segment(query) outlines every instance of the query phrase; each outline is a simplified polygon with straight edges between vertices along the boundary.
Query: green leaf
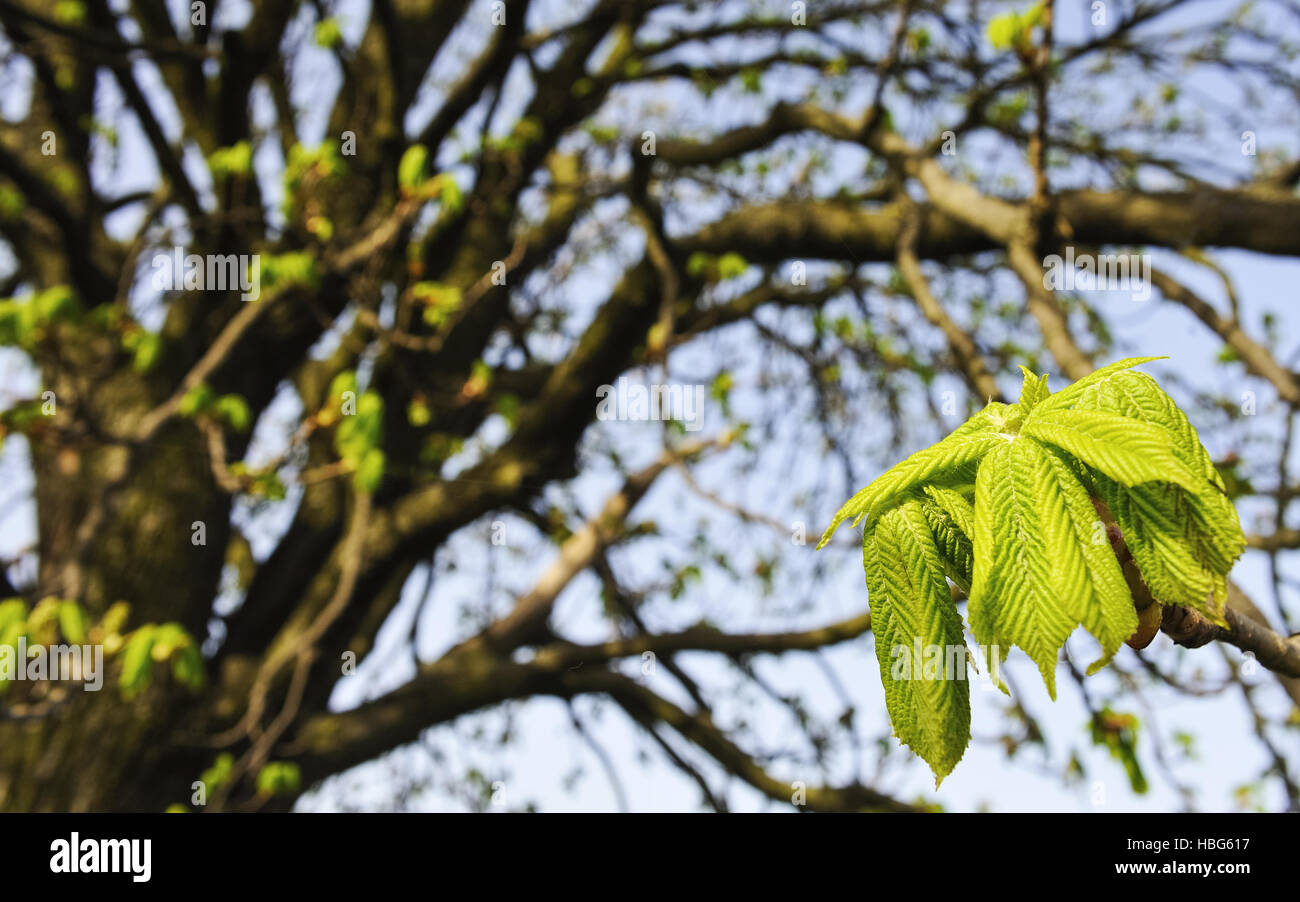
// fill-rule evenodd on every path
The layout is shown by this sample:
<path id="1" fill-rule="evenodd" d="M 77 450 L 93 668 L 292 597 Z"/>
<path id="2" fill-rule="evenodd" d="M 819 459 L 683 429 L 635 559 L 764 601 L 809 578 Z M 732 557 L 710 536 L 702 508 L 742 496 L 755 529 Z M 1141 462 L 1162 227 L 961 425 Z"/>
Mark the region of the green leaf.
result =
<path id="1" fill-rule="evenodd" d="M 18 620 L 9 623 L 0 630 L 0 647 L 7 647 L 16 653 L 18 641 L 28 632 L 24 620 Z M 0 694 L 7 692 L 12 681 L 0 673 Z"/>
<path id="2" fill-rule="evenodd" d="M 973 528 L 973 506 L 957 491 L 927 485 L 924 490 L 928 497 L 924 505 L 925 514 L 938 549 L 944 562 L 947 576 L 965 591 L 969 591 L 973 573 L 973 546 L 971 540 Z"/>
<path id="3" fill-rule="evenodd" d="M 969 589 L 968 622 L 996 677 L 996 665 L 1016 645 L 1038 665 L 1052 698 L 1059 652 L 1079 624 L 1101 644 L 1102 657 L 1088 669 L 1089 675 L 1106 664 L 1149 618 L 1137 614 L 1126 572 L 1134 565 L 1159 606 L 1173 604 L 1194 608 L 1222 624 L 1228 573 L 1245 546 L 1239 520 L 1221 477 L 1186 416 L 1150 376 L 1130 369 L 1155 358 L 1134 358 L 1117 362 L 1051 395 L 1045 378 L 1025 369 L 1019 404 L 992 403 L 947 438 L 897 464 L 847 502 L 821 541 L 823 546 L 843 519 L 864 520 L 864 566 L 887 705 L 897 735 L 930 763 L 940 778 L 955 764 L 969 737 L 969 721 L 960 722 L 945 696 L 923 680 L 904 681 L 889 665 L 898 647 L 943 631 L 932 618 L 951 603 L 946 580 Z M 1110 513 L 1134 559 L 1121 568 L 1104 515 Z"/>
<path id="4" fill-rule="evenodd" d="M 130 606 L 127 602 L 119 601 L 110 606 L 100 621 L 100 628 L 106 636 L 115 636 L 120 634 L 121 628 L 125 625 L 130 613 Z"/>
<path id="5" fill-rule="evenodd" d="M 275 795 L 279 794 L 292 795 L 299 791 L 301 780 L 299 765 L 293 762 L 268 762 L 259 773 L 256 781 L 258 792 L 265 795 Z"/>
<path id="6" fill-rule="evenodd" d="M 1022 366 L 1023 380 L 1021 394 L 1018 403 L 1028 413 L 1036 405 L 1051 394 L 1047 384 L 1047 373 L 1037 377 L 1029 368 Z"/>
<path id="7" fill-rule="evenodd" d="M 424 305 L 423 318 L 426 323 L 435 329 L 441 327 L 462 304 L 462 292 L 458 287 L 435 282 L 426 282 L 415 283 L 411 288 L 412 297 Z"/>
<path id="8" fill-rule="evenodd" d="M 356 372 L 352 370 L 344 370 L 335 375 L 331 381 L 328 392 L 329 398 L 335 400 L 341 399 L 345 392 L 356 393 L 358 386 Z"/>
<path id="9" fill-rule="evenodd" d="M 1145 794 L 1148 789 L 1148 783 L 1140 765 L 1137 752 L 1139 723 L 1134 715 L 1118 713 L 1107 707 L 1092 717 L 1089 727 L 1092 740 L 1096 745 L 1107 748 L 1113 758 L 1122 764 L 1130 783 L 1130 787 L 1135 794 Z"/>
<path id="10" fill-rule="evenodd" d="M 200 652 L 194 644 L 190 643 L 176 650 L 171 656 L 172 670 L 173 676 L 179 684 L 193 691 L 198 691 L 203 688 L 205 681 L 204 669 Z"/>
<path id="11" fill-rule="evenodd" d="M 208 161 L 214 180 L 218 181 L 231 175 L 247 175 L 252 173 L 252 148 L 248 141 L 241 141 L 229 147 L 218 148 L 209 156 Z"/>
<path id="12" fill-rule="evenodd" d="M 1067 462 L 1050 449 L 1028 442 L 1026 447 L 1033 451 L 1036 467 L 1033 480 L 1047 559 L 1051 562 L 1050 573 L 1052 591 L 1062 602 L 1071 619 L 1080 624 L 1099 641 L 1104 657 L 1112 656 L 1136 630 L 1138 623 L 1132 596 L 1103 526 L 1085 488 Z"/>
<path id="13" fill-rule="evenodd" d="M 385 456 L 382 450 L 375 448 L 370 448 L 363 455 L 356 471 L 356 479 L 358 488 L 368 493 L 374 493 L 379 487 L 383 478 L 385 467 Z"/>
<path id="14" fill-rule="evenodd" d="M 335 432 L 335 447 L 343 460 L 359 467 L 366 452 L 378 446 L 382 437 L 383 400 L 377 393 L 366 391 L 357 400 L 355 414 L 343 416 Z"/>
<path id="15" fill-rule="evenodd" d="M 199 778 L 205 785 L 209 792 L 213 791 L 226 783 L 232 774 L 235 762 L 233 754 L 226 752 L 219 754 L 212 765 L 201 773 Z"/>
<path id="16" fill-rule="evenodd" d="M 319 287 L 319 273 L 315 256 L 310 251 L 293 251 L 275 255 L 265 254 L 261 256 L 261 282 L 264 287 L 282 290 L 296 287 L 314 289 Z"/>
<path id="17" fill-rule="evenodd" d="M 932 502 L 942 509 L 955 524 L 960 531 L 969 538 L 973 536 L 974 510 L 972 500 L 974 492 L 974 484 L 957 489 L 928 485 L 924 487 L 924 492 Z"/>
<path id="18" fill-rule="evenodd" d="M 872 528 L 875 519 L 892 500 L 911 488 L 926 482 L 960 481 L 970 476 L 969 467 L 975 464 L 991 449 L 1002 441 L 993 432 L 1010 406 L 993 402 L 940 442 L 911 456 L 887 471 L 851 498 L 836 514 L 817 547 L 824 547 L 844 520 L 853 517 L 855 525 L 865 517 L 867 530 Z"/>
<path id="19" fill-rule="evenodd" d="M 502 416 L 509 428 L 513 430 L 517 425 L 520 408 L 520 401 L 517 395 L 507 392 L 502 392 L 493 397 L 493 410 Z"/>
<path id="20" fill-rule="evenodd" d="M 987 28 L 987 36 L 991 45 L 996 49 L 1003 50 L 1013 47 L 1022 48 L 1026 47 L 1032 42 L 1032 29 L 1041 22 L 1043 11 L 1043 3 L 1038 3 L 1022 12 L 1012 10 L 1001 14 L 989 21 Z"/>
<path id="21" fill-rule="evenodd" d="M 21 616 L 15 618 L 13 613 L 20 610 L 12 604 L 19 599 L 14 599 L 0 607 L 9 606 L 5 612 L 5 617 L 9 617 L 4 626 L 0 626 L 0 647 L 7 647 L 17 653 L 18 647 L 18 642 L 27 632 L 27 604 L 22 601 Z M 9 690 L 10 681 L 0 672 L 0 696 Z"/>
<path id="22" fill-rule="evenodd" d="M 1018 17 L 1015 11 L 1009 11 L 993 18 L 988 24 L 986 32 L 989 41 L 993 48 L 1001 50 L 1010 48 L 1018 31 Z"/>
<path id="23" fill-rule="evenodd" d="M 87 631 L 87 617 L 84 609 L 74 600 L 62 600 L 59 605 L 58 614 L 61 634 L 68 643 L 78 645 L 85 642 Z"/>
<path id="24" fill-rule="evenodd" d="M 218 398 L 213 405 L 213 411 L 217 418 L 237 432 L 246 432 L 250 425 L 251 415 L 247 402 L 240 396 L 236 394 L 226 394 Z"/>
<path id="25" fill-rule="evenodd" d="M 431 422 L 432 414 L 427 402 L 422 398 L 414 398 L 408 403 L 407 416 L 408 422 L 413 426 L 419 428 L 427 425 Z"/>
<path id="26" fill-rule="evenodd" d="M 0 645 L 11 647 L 15 646 L 19 638 L 27 633 L 26 621 L 21 620 L 8 623 L 0 632 Z"/>
<path id="27" fill-rule="evenodd" d="M 153 627 L 152 634 L 151 655 L 154 660 L 160 662 L 168 660 L 176 650 L 189 646 L 193 644 L 191 637 L 179 623 L 170 622 Z"/>
<path id="28" fill-rule="evenodd" d="M 319 46 L 327 49 L 332 48 L 342 41 L 342 34 L 338 20 L 333 17 L 328 17 L 317 23 L 314 29 L 313 36 L 314 42 Z"/>
<path id="29" fill-rule="evenodd" d="M 1192 514 L 1187 494 L 1172 486 L 1155 484 L 1129 488 L 1102 476 L 1096 479 L 1096 492 L 1108 506 L 1141 573 L 1142 580 L 1159 602 L 1191 607 L 1222 623 L 1222 606 L 1226 599 L 1226 576 L 1205 566 L 1198 560 L 1192 544 L 1185 540 L 1187 525 Z"/>
<path id="30" fill-rule="evenodd" d="M 26 201 L 21 191 L 10 186 L 0 186 L 0 219 L 14 220 L 21 216 L 26 207 Z"/>
<path id="31" fill-rule="evenodd" d="M 85 4 L 76 0 L 59 0 L 54 4 L 53 13 L 54 19 L 60 23 L 66 25 L 78 26 L 84 23 L 87 12 Z"/>
<path id="32" fill-rule="evenodd" d="M 1041 407 L 1031 413 L 1022 427 L 1022 434 L 1057 447 L 1076 458 L 1084 465 L 1126 486 L 1134 486 L 1149 482 L 1169 482 L 1194 490 L 1199 482 L 1174 453 L 1174 437 L 1165 429 L 1116 414 L 1086 410 L 1045 410 Z"/>
<path id="33" fill-rule="evenodd" d="M 42 322 L 51 322 L 70 319 L 74 316 L 78 308 L 76 297 L 71 288 L 66 285 L 55 285 L 39 293 L 32 301 L 35 311 Z"/>
<path id="34" fill-rule="evenodd" d="M 12 625 L 25 623 L 29 612 L 29 607 L 25 600 L 18 598 L 12 598 L 0 602 L 0 635 Z"/>
<path id="35" fill-rule="evenodd" d="M 464 197 L 459 185 L 450 173 L 442 173 L 435 177 L 434 184 L 440 204 L 443 210 L 452 215 L 458 214 L 464 207 Z"/>
<path id="36" fill-rule="evenodd" d="M 910 500 L 884 514 L 864 546 L 864 561 L 876 651 L 894 734 L 930 765 L 938 785 L 960 760 L 970 739 L 969 682 L 966 678 L 966 648 L 962 623 L 944 576 L 944 566 L 920 502 Z"/>
<path id="37" fill-rule="evenodd" d="M 14 300 L 0 300 L 0 345 L 23 345 L 27 337 L 23 314 L 24 305 Z"/>
<path id="38" fill-rule="evenodd" d="M 13 649 L 15 653 L 19 639 L 25 635 L 27 631 L 25 619 L 25 603 L 24 605 L 23 618 L 10 621 L 0 629 L 0 647 L 6 647 Z M 0 694 L 7 692 L 12 681 L 0 673 Z"/>
<path id="39" fill-rule="evenodd" d="M 183 416 L 192 417 L 208 409 L 215 400 L 215 393 L 205 384 L 201 383 L 194 388 L 187 392 L 182 398 L 179 405 L 178 412 Z"/>
<path id="40" fill-rule="evenodd" d="M 59 616 L 60 600 L 53 596 L 47 596 L 36 604 L 27 618 L 26 627 L 33 641 L 39 644 L 52 644 L 56 638 L 56 630 Z"/>
<path id="41" fill-rule="evenodd" d="M 1004 660 L 1012 645 L 1022 648 L 1037 664 L 1051 696 L 1055 700 L 1055 669 L 1059 653 L 1077 623 L 1055 592 L 1043 525 L 1035 494 L 1045 488 L 1037 479 L 1039 451 L 1032 443 L 1021 439 L 1003 443 L 982 461 L 976 483 L 974 530 L 974 569 L 968 611 L 972 632 L 977 642 L 984 646 L 991 670 L 995 667 L 994 654 Z"/>
<path id="42" fill-rule="evenodd" d="M 1160 356 L 1126 358 L 1101 368 L 1052 395 L 1048 401 L 1043 404 L 1043 410 L 1052 409 L 1063 409 L 1071 407 L 1091 388 L 1105 383 L 1119 373 L 1145 363 L 1168 358 Z"/>
<path id="43" fill-rule="evenodd" d="M 1102 384 L 1095 386 L 1080 397 L 1076 407 L 1110 411 L 1164 428 L 1174 437 L 1173 452 L 1186 468 L 1199 477 L 1196 490 L 1182 499 L 1189 517 L 1184 526 L 1193 554 L 1202 566 L 1224 577 L 1244 551 L 1245 539 L 1232 499 L 1226 494 L 1224 481 L 1187 417 L 1148 374 L 1130 371 L 1117 374 Z"/>
<path id="44" fill-rule="evenodd" d="M 144 626 L 135 631 L 127 641 L 123 651 L 119 686 L 125 698 L 132 698 L 147 687 L 151 681 L 153 664 L 152 652 L 154 641 L 154 627 Z"/>
<path id="45" fill-rule="evenodd" d="M 726 280 L 738 277 L 744 274 L 748 268 L 748 263 L 743 256 L 735 252 L 726 252 L 717 259 L 718 275 L 721 280 Z"/>
<path id="46" fill-rule="evenodd" d="M 256 476 L 251 490 L 252 494 L 275 501 L 284 500 L 287 496 L 287 490 L 283 481 L 275 471 L 260 473 Z"/>
<path id="47" fill-rule="evenodd" d="M 399 184 L 403 189 L 413 190 L 425 181 L 428 150 L 423 144 L 413 144 L 404 152 L 399 162 L 398 173 Z"/>
<path id="48" fill-rule="evenodd" d="M 150 372 L 156 363 L 161 349 L 161 339 L 158 334 L 145 330 L 138 330 L 128 334 L 131 339 L 128 346 L 133 354 L 133 367 L 137 372 L 144 373 Z"/>

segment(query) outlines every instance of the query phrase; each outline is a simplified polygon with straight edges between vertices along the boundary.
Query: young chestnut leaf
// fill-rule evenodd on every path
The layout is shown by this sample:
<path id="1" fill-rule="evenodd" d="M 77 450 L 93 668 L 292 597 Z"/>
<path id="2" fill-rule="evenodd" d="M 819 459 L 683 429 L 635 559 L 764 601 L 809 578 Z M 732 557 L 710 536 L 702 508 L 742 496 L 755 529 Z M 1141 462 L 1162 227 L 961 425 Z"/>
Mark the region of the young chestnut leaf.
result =
<path id="1" fill-rule="evenodd" d="M 1018 404 L 991 403 L 943 440 L 905 459 L 853 496 L 835 516 L 818 546 L 823 547 L 846 518 L 863 526 L 864 569 L 887 708 L 897 737 L 930 764 L 939 781 L 956 765 L 969 739 L 969 692 L 965 680 L 896 667 L 897 659 L 927 653 L 930 646 L 965 653 L 963 632 L 947 581 L 968 592 L 969 626 L 993 673 L 1014 645 L 1036 662 L 1050 695 L 1055 698 L 1055 667 L 1065 642 L 1079 625 L 1097 640 L 1103 654 L 1089 674 L 1105 665 L 1141 629 L 1133 593 L 1143 588 L 1142 606 L 1185 605 L 1222 624 L 1228 573 L 1246 544 L 1238 518 L 1220 477 L 1187 417 L 1151 377 L 1131 368 L 1159 357 L 1120 360 L 1052 394 L 1046 378 L 1025 370 Z M 1109 536 L 1116 525 L 1132 557 L 1122 569 Z M 1137 568 L 1135 582 L 1124 568 Z"/>

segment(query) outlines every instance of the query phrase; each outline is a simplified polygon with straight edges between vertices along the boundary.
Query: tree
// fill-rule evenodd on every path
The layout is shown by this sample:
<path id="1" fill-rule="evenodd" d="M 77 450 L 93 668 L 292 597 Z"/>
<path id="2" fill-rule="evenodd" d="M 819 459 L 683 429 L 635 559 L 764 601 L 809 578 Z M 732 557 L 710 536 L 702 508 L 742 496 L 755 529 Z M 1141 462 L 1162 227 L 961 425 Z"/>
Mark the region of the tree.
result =
<path id="1" fill-rule="evenodd" d="M 129 2 L 0 0 L 10 120 L 0 138 L 0 235 L 11 253 L 1 286 L 0 337 L 35 378 L 2 414 L 11 466 L 30 466 L 36 534 L 7 567 L 13 637 L 88 637 L 108 651 L 109 691 L 83 692 L 56 681 L 10 685 L 0 730 L 0 807 L 17 810 L 198 808 L 283 809 L 313 785 L 473 713 L 540 697 L 569 703 L 575 730 L 600 746 L 578 702 L 606 698 L 696 784 L 706 805 L 725 806 L 718 770 L 776 801 L 822 810 L 910 810 L 932 802 L 894 795 L 862 772 L 829 778 L 835 750 L 889 730 L 881 710 L 820 717 L 804 699 L 771 692 L 802 735 L 799 750 L 768 757 L 747 743 L 744 711 L 719 712 L 733 680 L 763 690 L 765 657 L 818 652 L 871 635 L 864 591 L 839 621 L 808 605 L 849 566 L 853 541 L 817 555 L 806 542 L 867 468 L 914 450 L 1008 390 L 1017 363 L 1077 380 L 1123 353 L 1167 354 L 1160 334 L 1137 334 L 1096 289 L 1156 290 L 1149 306 L 1183 316 L 1224 349 L 1211 387 L 1178 370 L 1161 375 L 1203 435 L 1252 437 L 1260 447 L 1209 440 L 1228 493 L 1265 517 L 1246 542 L 1269 562 L 1276 628 L 1234 583 L 1219 644 L 1248 649 L 1300 703 L 1300 650 L 1290 633 L 1290 439 L 1300 383 L 1283 350 L 1284 305 L 1242 304 L 1221 248 L 1282 257 L 1300 255 L 1300 164 L 1272 146 L 1272 123 L 1294 119 L 1294 9 L 1275 3 L 1208 19 L 1184 1 L 986 8 L 933 2 L 695 3 L 596 0 L 562 15 L 527 2 L 380 0 L 371 5 L 265 0 L 242 16 L 220 3 Z M 376 643 L 384 625 L 414 634 L 420 607 L 466 570 L 485 583 L 458 626 L 398 684 L 346 708 L 330 699 L 396 653 Z M 1078 678 L 1091 712 L 1090 738 L 1142 777 L 1132 717 L 1119 710 L 1137 679 L 1207 692 L 1168 643 L 1114 663 L 1122 677 Z M 1264 686 L 1234 677 L 1252 661 L 1225 656 L 1222 692 L 1239 691 L 1270 760 L 1265 778 L 1294 806 L 1300 797 Z M 718 589 L 771 606 L 772 630 L 713 621 L 708 595 Z M 1013 756 L 1044 735 L 1018 697 L 1004 742 Z M 600 600 L 575 633 L 555 615 L 565 593 Z M 670 522 L 635 518 L 677 491 Z M 1208 637 L 1164 624 L 1169 637 L 1193 646 Z"/>

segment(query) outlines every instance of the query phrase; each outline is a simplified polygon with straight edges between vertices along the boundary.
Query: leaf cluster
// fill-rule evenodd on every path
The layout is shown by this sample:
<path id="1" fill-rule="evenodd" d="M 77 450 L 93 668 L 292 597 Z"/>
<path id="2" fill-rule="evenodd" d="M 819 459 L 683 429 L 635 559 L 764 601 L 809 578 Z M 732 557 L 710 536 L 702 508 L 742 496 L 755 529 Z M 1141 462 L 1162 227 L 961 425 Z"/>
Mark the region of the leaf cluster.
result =
<path id="1" fill-rule="evenodd" d="M 930 764 L 938 781 L 952 771 L 970 740 L 970 710 L 963 623 L 950 582 L 968 595 L 969 628 L 993 678 L 1014 645 L 1036 662 L 1053 699 L 1057 658 L 1068 637 L 1080 625 L 1100 643 L 1103 656 L 1088 672 L 1104 666 L 1139 626 L 1133 596 L 1099 510 L 1112 516 L 1149 592 L 1159 603 L 1190 607 L 1222 625 L 1229 571 L 1244 549 L 1244 534 L 1220 476 L 1186 416 L 1150 376 L 1130 368 L 1157 358 L 1131 358 L 1112 364 L 1053 394 L 1045 377 L 1026 370 L 1018 403 L 992 402 L 945 439 L 899 463 L 854 496 L 839 511 L 819 544 L 821 548 L 847 518 L 864 526 L 863 557 L 878 659 L 894 734 Z M 959 666 L 900 666 L 898 661 L 934 648 Z"/>

